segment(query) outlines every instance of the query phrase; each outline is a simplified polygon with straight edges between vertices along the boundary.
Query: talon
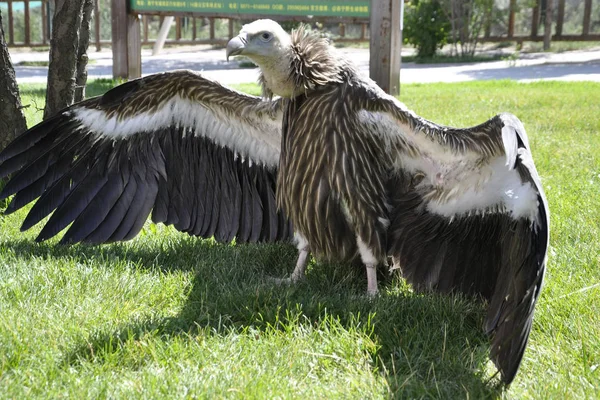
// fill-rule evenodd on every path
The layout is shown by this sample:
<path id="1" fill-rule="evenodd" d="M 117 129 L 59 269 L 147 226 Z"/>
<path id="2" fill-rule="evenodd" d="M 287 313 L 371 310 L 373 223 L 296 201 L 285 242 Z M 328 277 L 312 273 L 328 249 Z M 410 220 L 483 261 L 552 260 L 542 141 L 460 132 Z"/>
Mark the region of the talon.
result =
<path id="1" fill-rule="evenodd" d="M 305 276 L 303 275 L 298 275 L 292 274 L 290 277 L 286 278 L 282 278 L 270 277 L 269 280 L 274 283 L 278 285 L 290 285 L 299 283 L 305 280 Z"/>
<path id="2" fill-rule="evenodd" d="M 293 282 L 291 277 L 287 278 L 283 278 L 269 277 L 268 280 L 276 284 L 277 285 L 290 285 L 296 282 Z"/>
<path id="3" fill-rule="evenodd" d="M 299 283 L 305 280 L 306 280 L 306 276 L 304 273 L 294 274 L 294 272 L 290 278 L 288 278 L 291 282 L 292 283 L 297 284 L 295 283 Z"/>

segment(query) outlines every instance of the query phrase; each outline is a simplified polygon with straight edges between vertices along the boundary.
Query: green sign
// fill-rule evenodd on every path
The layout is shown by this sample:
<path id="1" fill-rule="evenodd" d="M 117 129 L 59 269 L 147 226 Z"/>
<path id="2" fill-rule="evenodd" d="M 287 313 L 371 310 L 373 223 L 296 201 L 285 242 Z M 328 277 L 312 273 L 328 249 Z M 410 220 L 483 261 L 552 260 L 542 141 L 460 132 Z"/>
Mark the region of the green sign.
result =
<path id="1" fill-rule="evenodd" d="M 370 0 L 329 0 L 325 1 L 311 0 L 266 0 L 244 1 L 208 1 L 186 0 L 129 0 L 130 10 L 140 12 L 191 12 L 198 13 L 267 15 L 301 16 L 356 17 L 369 17 Z"/>

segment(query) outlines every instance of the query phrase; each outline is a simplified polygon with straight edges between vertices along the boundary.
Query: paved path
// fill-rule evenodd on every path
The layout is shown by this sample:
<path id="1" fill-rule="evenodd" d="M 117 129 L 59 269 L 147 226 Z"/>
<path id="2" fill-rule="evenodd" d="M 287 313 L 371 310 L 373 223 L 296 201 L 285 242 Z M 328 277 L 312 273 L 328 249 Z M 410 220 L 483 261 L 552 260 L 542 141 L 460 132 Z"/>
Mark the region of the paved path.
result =
<path id="1" fill-rule="evenodd" d="M 401 83 L 455 82 L 476 80 L 509 79 L 520 81 L 545 80 L 577 80 L 600 81 L 600 49 L 555 53 L 538 53 L 522 54 L 518 60 L 459 64 L 425 64 L 403 63 L 401 73 Z M 144 50 L 142 54 L 142 69 L 144 75 L 177 69 L 191 69 L 204 72 L 206 76 L 213 78 L 224 84 L 255 82 L 258 75 L 257 70 L 240 68 L 238 61 L 225 62 L 225 49 L 215 49 L 205 46 L 190 46 L 181 48 L 168 48 L 159 56 L 152 56 L 150 50 Z M 32 67 L 18 65 L 24 61 L 48 61 L 48 52 L 11 52 L 12 61 L 15 66 L 18 82 L 46 82 L 47 67 Z M 90 52 L 91 63 L 88 67 L 89 78 L 112 78 L 112 54 L 108 49 L 101 52 Z M 368 74 L 369 54 L 367 49 L 359 49 L 341 48 L 359 67 L 364 72 Z"/>

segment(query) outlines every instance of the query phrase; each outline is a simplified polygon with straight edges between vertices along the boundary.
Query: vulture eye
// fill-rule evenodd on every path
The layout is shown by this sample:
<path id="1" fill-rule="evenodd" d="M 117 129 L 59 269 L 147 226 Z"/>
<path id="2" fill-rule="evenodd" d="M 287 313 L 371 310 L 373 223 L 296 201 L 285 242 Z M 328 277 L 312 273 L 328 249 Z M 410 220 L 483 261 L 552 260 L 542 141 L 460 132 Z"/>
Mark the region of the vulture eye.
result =
<path id="1" fill-rule="evenodd" d="M 267 32 L 264 32 L 260 34 L 260 37 L 262 41 L 267 42 L 271 40 L 272 39 L 272 35 L 271 34 Z"/>

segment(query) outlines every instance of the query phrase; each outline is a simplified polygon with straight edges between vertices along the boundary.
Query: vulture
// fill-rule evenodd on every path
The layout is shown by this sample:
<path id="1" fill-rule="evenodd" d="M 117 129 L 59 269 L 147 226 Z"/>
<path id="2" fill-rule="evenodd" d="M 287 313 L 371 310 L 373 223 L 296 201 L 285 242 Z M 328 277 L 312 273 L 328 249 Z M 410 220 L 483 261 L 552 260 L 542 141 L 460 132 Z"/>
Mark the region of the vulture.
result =
<path id="1" fill-rule="evenodd" d="M 105 243 L 132 239 L 150 216 L 155 223 L 171 224 L 182 232 L 223 242 L 267 242 L 295 240 L 300 254 L 289 282 L 303 279 L 309 254 L 321 260 L 362 261 L 366 269 L 367 291 L 370 296 L 378 292 L 376 268 L 397 269 L 416 290 L 464 294 L 481 298 L 488 304 L 483 327 L 491 342 L 490 357 L 507 385 L 513 380 L 521 362 L 532 325 L 535 304 L 541 290 L 549 238 L 549 211 L 524 128 L 516 117 L 504 112 L 475 127 L 461 129 L 438 125 L 416 115 L 366 77 L 326 40 L 301 27 L 289 34 L 272 20 L 259 20 L 246 25 L 227 45 L 226 56 L 246 56 L 259 66 L 262 97 L 250 96 L 227 88 L 195 72 L 183 70 L 152 75 L 125 83 L 100 96 L 72 105 L 16 138 L 0 155 L 0 177 L 12 176 L 0 194 L 1 199 L 14 195 L 5 212 L 10 214 L 35 200 L 21 227 L 25 231 L 50 215 L 36 240 L 47 240 L 67 228 L 60 243 Z"/>

